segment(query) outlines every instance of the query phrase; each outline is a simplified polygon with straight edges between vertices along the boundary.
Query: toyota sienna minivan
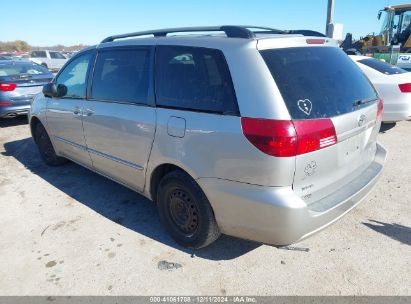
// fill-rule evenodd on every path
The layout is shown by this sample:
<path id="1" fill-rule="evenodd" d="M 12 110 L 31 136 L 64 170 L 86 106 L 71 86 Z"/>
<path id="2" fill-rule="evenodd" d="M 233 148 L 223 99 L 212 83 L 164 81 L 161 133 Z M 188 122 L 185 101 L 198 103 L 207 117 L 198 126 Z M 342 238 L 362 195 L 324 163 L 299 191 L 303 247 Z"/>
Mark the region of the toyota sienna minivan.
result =
<path id="1" fill-rule="evenodd" d="M 354 208 L 370 191 L 383 169 L 387 151 L 376 141 L 383 112 L 383 104 L 373 87 L 351 59 L 330 38 L 292 35 L 274 29 L 243 26 L 210 27 L 167 29 L 110 36 L 97 45 L 83 50 L 70 59 L 56 76 L 32 102 L 30 117 L 31 132 L 43 159 L 49 165 L 59 165 L 71 160 L 132 189 L 156 202 L 161 220 L 167 230 L 179 244 L 195 248 L 207 246 L 218 238 L 221 233 L 268 244 L 283 245 L 297 242 L 321 230 Z"/>

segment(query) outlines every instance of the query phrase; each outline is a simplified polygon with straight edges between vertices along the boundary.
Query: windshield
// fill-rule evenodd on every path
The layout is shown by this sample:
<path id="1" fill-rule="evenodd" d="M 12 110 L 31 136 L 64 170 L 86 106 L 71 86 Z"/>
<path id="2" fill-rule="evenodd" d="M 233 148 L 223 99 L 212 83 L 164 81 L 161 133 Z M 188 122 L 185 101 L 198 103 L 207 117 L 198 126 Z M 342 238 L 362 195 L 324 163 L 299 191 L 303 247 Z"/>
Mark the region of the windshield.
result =
<path id="1" fill-rule="evenodd" d="M 389 26 L 390 20 L 389 21 L 390 17 L 389 19 L 390 14 L 387 13 L 387 11 L 381 11 L 382 15 L 380 16 L 384 18 L 384 20 L 380 31 L 380 35 L 383 35 L 385 33 Z"/>
<path id="2" fill-rule="evenodd" d="M 39 65 L 30 62 L 26 63 L 5 62 L 1 62 L 0 65 L 0 77 L 3 76 L 16 76 L 24 74 L 27 75 L 35 75 L 50 74 L 50 72 L 45 68 Z"/>
<path id="3" fill-rule="evenodd" d="M 335 47 L 301 47 L 297 48 L 272 49 L 260 51 L 281 93 L 292 119 L 303 119 L 326 118 L 348 113 L 368 105 L 358 101 L 369 101 L 377 99 L 377 94 L 369 81 L 351 59 L 341 50 Z"/>

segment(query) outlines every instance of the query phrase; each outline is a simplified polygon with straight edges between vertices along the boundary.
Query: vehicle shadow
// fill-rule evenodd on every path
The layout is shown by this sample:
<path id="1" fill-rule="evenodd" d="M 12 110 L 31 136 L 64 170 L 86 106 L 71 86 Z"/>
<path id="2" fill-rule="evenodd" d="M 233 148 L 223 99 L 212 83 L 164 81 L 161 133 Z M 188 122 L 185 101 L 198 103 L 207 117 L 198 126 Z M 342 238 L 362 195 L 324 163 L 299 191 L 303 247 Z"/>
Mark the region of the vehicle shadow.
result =
<path id="1" fill-rule="evenodd" d="M 390 130 L 396 126 L 396 123 L 394 122 L 392 123 L 382 123 L 379 131 L 381 133 L 385 133 Z"/>
<path id="2" fill-rule="evenodd" d="M 23 115 L 12 118 L 0 118 L 0 128 L 5 128 L 12 127 L 20 125 L 23 125 L 28 123 L 28 119 L 26 115 Z"/>
<path id="3" fill-rule="evenodd" d="M 13 157 L 33 173 L 37 175 L 78 202 L 94 210 L 106 218 L 134 231 L 194 256 L 212 260 L 228 260 L 236 258 L 258 248 L 261 244 L 223 235 L 213 244 L 205 248 L 197 250 L 184 248 L 175 243 L 163 228 L 159 220 L 156 205 L 139 194 L 81 166 L 70 162 L 66 165 L 58 167 L 50 167 L 44 164 L 40 157 L 37 148 L 32 138 L 23 139 L 5 143 L 2 155 L 6 157 Z"/>
<path id="4" fill-rule="evenodd" d="M 371 229 L 375 231 L 383 234 L 387 236 L 404 244 L 411 246 L 411 228 L 401 225 L 393 223 L 394 224 L 390 224 L 374 220 L 369 220 L 369 221 L 374 223 L 369 223 L 363 222 L 363 226 L 364 225 Z"/>

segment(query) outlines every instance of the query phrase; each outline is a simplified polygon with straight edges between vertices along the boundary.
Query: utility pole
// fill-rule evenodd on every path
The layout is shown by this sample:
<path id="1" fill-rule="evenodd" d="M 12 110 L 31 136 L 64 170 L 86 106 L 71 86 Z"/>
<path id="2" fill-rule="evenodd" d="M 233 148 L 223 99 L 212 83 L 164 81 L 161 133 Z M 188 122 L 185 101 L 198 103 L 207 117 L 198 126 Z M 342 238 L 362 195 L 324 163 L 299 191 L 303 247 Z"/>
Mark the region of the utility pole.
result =
<path id="1" fill-rule="evenodd" d="M 330 28 L 330 24 L 333 23 L 334 9 L 334 0 L 328 0 L 327 15 L 326 27 L 326 31 L 325 32 L 327 37 L 330 37 L 331 35 Z"/>

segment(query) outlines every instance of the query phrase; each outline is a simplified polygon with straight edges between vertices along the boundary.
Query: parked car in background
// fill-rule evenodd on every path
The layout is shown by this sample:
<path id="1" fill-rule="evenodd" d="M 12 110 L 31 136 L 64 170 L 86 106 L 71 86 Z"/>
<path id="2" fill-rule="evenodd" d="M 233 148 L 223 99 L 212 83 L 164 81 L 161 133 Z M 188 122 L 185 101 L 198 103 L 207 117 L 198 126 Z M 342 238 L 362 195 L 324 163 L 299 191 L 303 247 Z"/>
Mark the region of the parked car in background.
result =
<path id="1" fill-rule="evenodd" d="M 107 37 L 100 44 L 77 53 L 32 102 L 29 127 L 43 159 L 48 165 L 60 165 L 70 159 L 139 192 L 157 203 L 161 221 L 173 238 L 182 245 L 197 248 L 206 246 L 216 240 L 221 233 L 270 244 L 286 245 L 306 238 L 334 222 L 352 209 L 369 193 L 383 169 L 386 151 L 377 141 L 383 111 L 382 102 L 368 80 L 332 39 L 284 34 L 272 29 L 254 27 L 224 26 L 218 27 L 167 29 Z M 173 35 L 181 32 L 210 32 L 208 35 Z"/>
<path id="2" fill-rule="evenodd" d="M 20 115 L 27 114 L 33 97 L 41 91 L 43 86 L 52 80 L 53 76 L 47 69 L 42 66 L 27 60 L 0 60 L 0 118 L 13 117 Z"/>
<path id="3" fill-rule="evenodd" d="M 15 55 L 12 53 L 8 53 L 4 52 L 0 54 L 0 60 L 12 60 Z"/>
<path id="4" fill-rule="evenodd" d="M 42 50 L 40 51 L 32 51 L 29 58 L 30 60 L 47 68 L 53 71 L 57 71 L 66 63 L 68 59 L 60 52 L 56 51 Z"/>
<path id="5" fill-rule="evenodd" d="M 20 61 L 18 60 L 28 61 L 28 58 L 25 58 L 21 56 L 22 57 L 18 56 L 20 57 L 16 56 L 8 56 L 0 55 L 0 60 L 11 60 Z"/>
<path id="6" fill-rule="evenodd" d="M 70 58 L 77 52 L 73 51 L 64 51 L 66 52 L 62 52 L 65 57 L 69 59 Z"/>
<path id="7" fill-rule="evenodd" d="M 405 120 L 411 120 L 411 73 L 398 67 L 377 59 L 369 57 L 356 55 L 350 55 L 350 57 L 360 68 L 369 79 L 378 92 L 384 103 L 384 107 L 383 122 L 395 122 Z"/>

